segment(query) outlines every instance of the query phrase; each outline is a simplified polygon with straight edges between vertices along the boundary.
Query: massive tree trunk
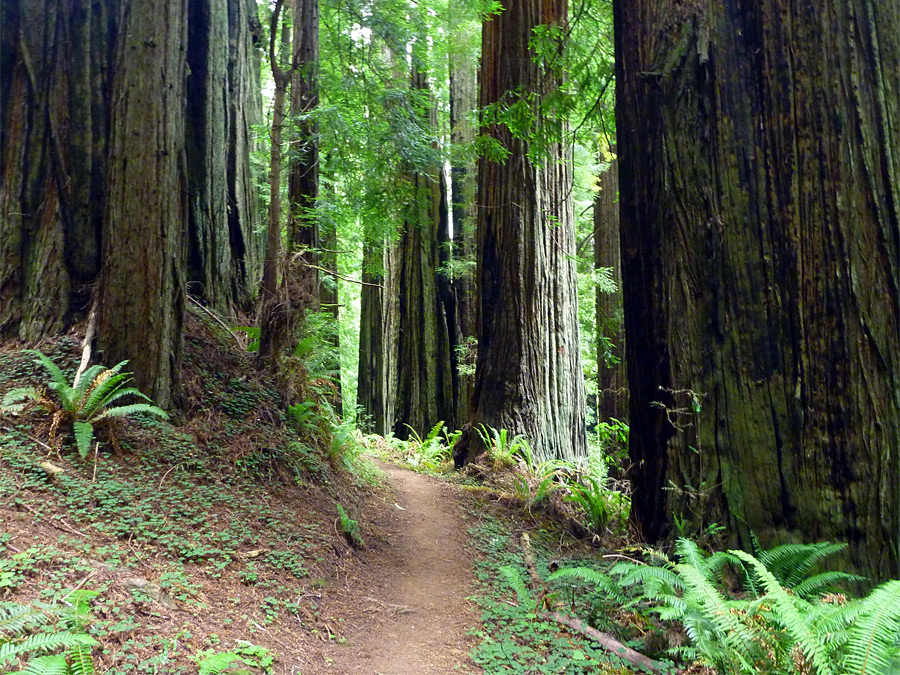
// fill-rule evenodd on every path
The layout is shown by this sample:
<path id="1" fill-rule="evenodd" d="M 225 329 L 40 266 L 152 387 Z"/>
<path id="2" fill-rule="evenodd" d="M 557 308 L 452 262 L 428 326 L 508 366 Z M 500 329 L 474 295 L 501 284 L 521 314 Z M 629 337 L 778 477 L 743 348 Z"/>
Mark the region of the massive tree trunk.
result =
<path id="1" fill-rule="evenodd" d="M 249 171 L 249 125 L 259 123 L 260 112 L 250 103 L 259 87 L 258 72 L 248 67 L 255 62 L 254 43 L 260 34 L 254 6 L 246 0 L 189 0 L 188 5 L 186 157 L 189 186 L 188 235 L 188 290 L 225 314 L 236 304 L 247 306 L 250 289 L 258 277 L 258 245 L 253 242 L 256 223 L 256 208 Z"/>
<path id="2" fill-rule="evenodd" d="M 614 155 L 615 149 L 611 148 L 610 166 L 599 175 L 599 190 L 594 202 L 593 218 L 594 230 L 594 268 L 611 268 L 611 277 L 616 286 L 616 291 L 612 294 L 598 287 L 596 294 L 596 325 L 597 337 L 598 401 L 597 418 L 600 423 L 613 418 L 626 422 L 628 402 L 626 366 L 624 350 L 624 329 L 622 313 L 621 269 L 618 192 L 618 161 Z"/>
<path id="3" fill-rule="evenodd" d="M 102 360 L 130 358 L 139 384 L 164 403 L 173 399 L 180 350 L 181 290 L 184 285 L 183 232 L 187 211 L 185 176 L 192 176 L 191 241 L 207 253 L 193 258 L 192 279 L 202 282 L 203 295 L 215 287 L 216 301 L 246 298 L 258 261 L 252 223 L 256 200 L 249 170 L 249 127 L 258 87 L 254 74 L 253 38 L 258 31 L 253 0 L 229 0 L 227 13 L 221 0 L 196 0 L 154 12 L 146 3 L 72 0 L 12 1 L 0 3 L 0 106 L 4 112 L 0 122 L 0 332 L 31 341 L 54 335 L 84 317 L 91 302 L 91 288 L 99 288 L 103 322 L 99 342 L 108 349 Z M 185 65 L 195 68 L 185 124 Z M 172 16 L 170 27 L 155 15 Z M 225 119 L 216 111 L 227 100 Z M 97 285 L 102 264 L 104 280 Z"/>
<path id="4" fill-rule="evenodd" d="M 90 303 L 90 286 L 100 269 L 100 230 L 102 221 L 109 131 L 108 106 L 117 15 L 107 4 L 75 0 L 46 0 L 42 2 L 3 2 L 0 6 L 0 106 L 0 157 L 3 166 L 0 187 L 0 332 L 32 342 L 63 330 Z"/>
<path id="5" fill-rule="evenodd" d="M 615 5 L 621 207 L 628 364 L 631 395 L 631 454 L 635 466 L 633 515 L 648 541 L 663 535 L 674 514 L 698 525 L 725 522 L 745 546 L 754 532 L 765 546 L 779 541 L 836 539 L 849 542 L 851 563 L 877 580 L 900 573 L 900 214 L 900 38 L 900 10 L 894 0 L 791 4 L 781 0 L 677 4 L 656 0 L 635 0 Z"/>
<path id="6" fill-rule="evenodd" d="M 585 453 L 584 393 L 578 337 L 571 160 L 566 144 L 561 141 L 563 122 L 543 118 L 539 106 L 541 99 L 560 85 L 560 75 L 536 62 L 529 42 L 537 25 L 566 23 L 566 0 L 523 0 L 504 3 L 505 9 L 483 25 L 480 107 L 499 103 L 529 106 L 540 143 L 533 144 L 498 124 L 487 129 L 510 153 L 502 163 L 484 157 L 479 161 L 478 260 L 479 317 L 478 350 L 472 422 L 528 436 L 536 458 L 573 458 Z M 477 436 L 470 434 L 455 451 L 458 459 L 478 448 Z"/>
<path id="7" fill-rule="evenodd" d="M 406 438 L 410 427 L 424 436 L 439 420 L 455 428 L 452 377 L 452 354 L 448 321 L 452 319 L 452 312 L 448 315 L 449 286 L 447 277 L 439 268 L 446 260 L 449 235 L 445 178 L 439 162 L 435 162 L 432 166 L 422 167 L 408 174 L 412 187 L 408 213 L 399 244 L 399 341 L 396 345 L 400 367 L 397 374 L 396 414 L 393 430 L 397 437 Z M 412 74 L 412 88 L 428 93 L 427 77 L 414 66 Z M 437 123 L 437 110 L 431 104 L 426 128 L 434 131 Z"/>
<path id="8" fill-rule="evenodd" d="M 117 69 L 111 99 L 111 131 L 103 243 L 103 263 L 97 300 L 99 310 L 98 339 L 105 361 L 113 363 L 130 358 L 137 386 L 163 407 L 172 405 L 180 378 L 184 312 L 185 266 L 182 230 L 186 217 L 184 155 L 185 51 L 187 47 L 186 0 L 160 5 L 153 0 L 133 0 L 121 11 L 120 37 L 116 57 Z"/>
<path id="9" fill-rule="evenodd" d="M 475 276 L 475 199 L 477 187 L 477 174 L 474 157 L 471 152 L 476 136 L 476 129 L 471 118 L 477 103 L 476 73 L 477 49 L 474 44 L 481 26 L 465 17 L 464 0 L 450 0 L 450 15 L 454 20 L 449 29 L 449 61 L 451 142 L 454 150 L 451 160 L 451 179 L 453 238 L 452 260 L 455 316 L 451 341 L 454 351 L 454 397 L 456 401 L 456 420 L 460 422 L 469 419 L 471 399 L 474 388 L 474 343 L 477 331 Z"/>

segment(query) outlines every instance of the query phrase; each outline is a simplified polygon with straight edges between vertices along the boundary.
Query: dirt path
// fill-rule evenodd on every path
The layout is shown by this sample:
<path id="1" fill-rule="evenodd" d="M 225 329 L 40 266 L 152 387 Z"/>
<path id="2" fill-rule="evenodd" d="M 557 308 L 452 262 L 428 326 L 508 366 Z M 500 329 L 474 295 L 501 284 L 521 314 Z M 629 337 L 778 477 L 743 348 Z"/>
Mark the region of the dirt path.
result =
<path id="1" fill-rule="evenodd" d="M 323 665 L 322 673 L 335 675 L 447 675 L 457 672 L 476 672 L 467 655 L 473 641 L 465 632 L 477 624 L 477 613 L 466 597 L 472 594 L 471 552 L 465 550 L 466 526 L 457 503 L 457 495 L 454 487 L 429 477 L 385 464 L 380 467 L 386 472 L 395 492 L 379 516 L 379 526 L 386 534 L 385 541 L 368 555 L 363 578 L 351 581 L 345 595 L 347 602 L 357 604 L 355 613 L 347 612 L 346 644 L 333 646 L 326 655 L 331 664 Z"/>

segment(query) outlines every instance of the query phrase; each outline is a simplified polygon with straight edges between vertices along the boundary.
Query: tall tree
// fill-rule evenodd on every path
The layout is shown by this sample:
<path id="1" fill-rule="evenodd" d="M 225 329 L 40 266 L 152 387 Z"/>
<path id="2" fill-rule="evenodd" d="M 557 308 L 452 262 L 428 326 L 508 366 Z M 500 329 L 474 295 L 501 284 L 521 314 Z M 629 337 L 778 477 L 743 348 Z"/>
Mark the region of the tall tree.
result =
<path id="1" fill-rule="evenodd" d="M 584 395 L 579 342 L 574 256 L 574 230 L 571 200 L 571 157 L 563 140 L 564 122 L 545 114 L 541 104 L 561 85 L 562 75 L 556 67 L 568 7 L 566 0 L 523 0 L 503 3 L 504 9 L 483 24 L 479 107 L 514 111 L 508 124 L 493 123 L 486 130 L 508 154 L 502 161 L 480 158 L 477 225 L 479 312 L 478 351 L 472 422 L 527 435 L 537 458 L 573 458 L 585 454 Z M 467 433 L 454 451 L 459 463 L 479 450 L 478 434 Z M 547 26 L 545 49 L 537 54 L 533 41 L 538 26 Z M 530 130 L 516 129 L 513 122 L 524 114 L 532 120 Z"/>
<path id="2" fill-rule="evenodd" d="M 248 161 L 251 145 L 250 126 L 260 123 L 259 72 L 256 44 L 260 31 L 255 4 L 242 0 L 188 0 L 188 19 L 185 154 L 188 183 L 188 275 L 189 291 L 225 314 L 236 304 L 249 309 L 250 295 L 260 270 L 260 239 L 255 236 L 257 203 Z"/>
<path id="3" fill-rule="evenodd" d="M 650 541 L 664 534 L 674 515 L 699 525 L 725 522 L 745 546 L 755 532 L 764 545 L 792 539 L 848 541 L 852 563 L 876 579 L 900 573 L 900 156 L 900 9 L 894 0 L 838 0 L 830 3 L 742 2 L 673 3 L 657 0 L 615 3 L 621 210 L 628 365 L 631 400 L 631 453 L 635 468 L 633 518 Z"/>
<path id="4" fill-rule="evenodd" d="M 457 421 L 467 420 L 474 386 L 474 373 L 467 372 L 472 368 L 470 346 L 476 338 L 475 237 L 477 174 L 474 156 L 471 151 L 476 137 L 476 126 L 473 117 L 477 101 L 477 57 L 480 26 L 470 15 L 468 0 L 451 0 L 449 7 L 450 24 L 448 34 L 450 119 L 452 156 L 450 177 L 452 200 L 451 210 L 453 229 L 452 265 L 455 318 L 451 325 L 455 332 L 450 341 L 455 350 L 453 373 Z"/>
<path id="5" fill-rule="evenodd" d="M 319 309 L 318 265 L 319 231 L 316 210 L 319 186 L 319 160 L 317 127 L 313 114 L 318 104 L 319 17 L 318 0 L 295 0 L 293 17 L 294 29 L 290 105 L 291 125 L 290 139 L 288 197 L 290 205 L 284 275 L 285 299 L 292 304 L 294 330 L 301 326 L 307 309 Z"/>
<path id="6" fill-rule="evenodd" d="M 609 166 L 599 174 L 599 190 L 595 198 L 593 213 L 593 237 L 594 269 L 611 269 L 610 277 L 616 289 L 612 294 L 598 284 L 596 291 L 597 374 L 598 398 L 598 421 L 606 421 L 611 418 L 626 421 L 628 403 L 626 365 L 624 357 L 624 327 L 622 317 L 621 269 L 618 192 L 618 163 L 614 148 L 609 148 Z"/>
<path id="7" fill-rule="evenodd" d="M 289 299 L 279 292 L 282 269 L 282 220 L 281 189 L 286 99 L 294 68 L 291 35 L 292 25 L 281 13 L 285 13 L 284 0 L 277 0 L 270 20 L 269 43 L 269 59 L 274 85 L 270 134 L 269 183 L 269 203 L 267 213 L 266 244 L 262 278 L 259 326 L 260 330 L 258 361 L 261 366 L 275 367 L 289 338 L 290 326 L 290 314 Z M 282 67 L 286 57 L 291 61 L 291 65 Z"/>
<path id="8" fill-rule="evenodd" d="M 398 355 L 397 387 L 394 432 L 400 439 L 408 436 L 410 427 L 420 434 L 426 434 L 438 422 L 445 421 L 451 428 L 455 426 L 452 375 L 451 329 L 447 322 L 453 319 L 452 313 L 448 314 L 448 280 L 439 268 L 446 259 L 449 237 L 445 179 L 435 142 L 423 165 L 411 168 L 408 177 L 411 187 L 411 199 L 407 207 L 407 215 L 398 245 L 399 340 L 396 344 Z M 437 112 L 429 90 L 425 74 L 414 63 L 411 76 L 411 90 L 421 96 L 425 111 L 414 108 L 409 112 L 417 117 L 424 135 L 436 135 Z"/>
<path id="9" fill-rule="evenodd" d="M 185 52 L 187 44 L 186 0 L 161 7 L 153 0 L 133 0 L 119 18 L 122 23 L 116 60 L 118 66 L 112 94 L 111 131 L 103 239 L 103 262 L 97 299 L 99 312 L 98 341 L 107 362 L 130 359 L 137 385 L 163 406 L 171 405 L 178 388 L 181 361 L 185 282 L 185 250 L 181 227 L 186 218 L 184 173 L 180 162 L 184 139 Z"/>
<path id="10" fill-rule="evenodd" d="M 254 41 L 259 32 L 253 0 L 228 0 L 228 12 L 221 11 L 224 0 L 192 0 L 153 12 L 145 1 L 11 0 L 0 4 L 0 107 L 5 112 L 0 120 L 0 333 L 31 341 L 50 336 L 85 318 L 94 294 L 102 323 L 96 339 L 106 351 L 103 361 L 130 359 L 139 386 L 165 404 L 173 400 L 178 379 L 184 280 L 198 281 L 196 292 L 215 305 L 248 298 L 255 283 L 260 250 L 254 226 L 255 192 L 249 169 L 250 128 L 258 101 Z M 189 62 L 196 70 L 186 108 L 184 79 Z M 186 273 L 184 223 L 189 223 L 192 263 Z M 206 102 L 228 100 L 225 121 Z"/>

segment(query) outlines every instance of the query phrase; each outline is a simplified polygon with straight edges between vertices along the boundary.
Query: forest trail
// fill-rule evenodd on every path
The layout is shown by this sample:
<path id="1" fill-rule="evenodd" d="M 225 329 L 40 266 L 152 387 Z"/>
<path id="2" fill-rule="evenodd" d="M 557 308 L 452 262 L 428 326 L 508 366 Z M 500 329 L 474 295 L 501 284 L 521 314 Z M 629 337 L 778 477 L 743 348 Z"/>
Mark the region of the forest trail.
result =
<path id="1" fill-rule="evenodd" d="M 431 477 L 379 462 L 394 491 L 393 497 L 377 517 L 387 539 L 367 561 L 364 577 L 349 580 L 344 594 L 344 603 L 356 605 L 344 629 L 345 644 L 333 646 L 326 655 L 332 662 L 323 666 L 322 673 L 337 675 L 448 675 L 452 673 L 476 671 L 468 655 L 472 639 L 465 632 L 478 624 L 476 608 L 465 598 L 472 594 L 472 575 L 471 552 L 466 549 L 466 525 L 457 506 L 458 493 L 455 487 Z"/>

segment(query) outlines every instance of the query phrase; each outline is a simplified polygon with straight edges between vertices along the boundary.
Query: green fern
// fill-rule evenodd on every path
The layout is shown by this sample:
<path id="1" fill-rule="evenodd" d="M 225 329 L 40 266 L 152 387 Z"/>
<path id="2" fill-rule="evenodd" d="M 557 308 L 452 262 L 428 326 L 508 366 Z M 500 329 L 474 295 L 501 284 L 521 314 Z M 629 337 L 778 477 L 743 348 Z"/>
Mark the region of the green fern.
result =
<path id="1" fill-rule="evenodd" d="M 93 675 L 95 671 L 90 648 L 99 643 L 82 631 L 88 610 L 88 600 L 97 594 L 92 591 L 75 591 L 66 598 L 71 606 L 60 606 L 37 602 L 32 605 L 9 602 L 0 603 L 0 666 L 10 665 L 27 657 L 23 670 L 17 671 L 16 675 Z M 58 622 L 69 626 L 69 630 L 52 630 L 58 627 Z M 60 650 L 64 652 L 48 654 Z"/>
<path id="2" fill-rule="evenodd" d="M 536 602 L 526 584 L 518 568 L 511 566 L 503 566 L 498 569 L 501 575 L 516 593 L 519 605 L 523 607 L 530 612 L 535 611 Z"/>
<path id="3" fill-rule="evenodd" d="M 94 423 L 106 419 L 126 417 L 136 414 L 147 414 L 164 419 L 169 418 L 164 411 L 150 403 L 150 399 L 136 388 L 127 386 L 131 374 L 121 372 L 128 361 L 123 361 L 111 368 L 95 365 L 85 370 L 70 386 L 61 369 L 47 356 L 36 350 L 26 350 L 48 372 L 50 379 L 46 387 L 55 394 L 57 401 L 52 400 L 33 388 L 18 388 L 7 393 L 3 398 L 2 410 L 12 413 L 20 413 L 31 405 L 41 408 L 49 414 L 61 413 L 72 424 L 78 451 L 82 459 L 89 454 L 94 432 Z M 147 402 L 118 406 L 111 405 L 126 396 L 143 399 Z"/>

